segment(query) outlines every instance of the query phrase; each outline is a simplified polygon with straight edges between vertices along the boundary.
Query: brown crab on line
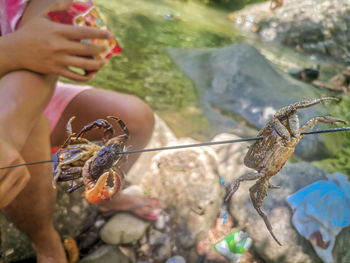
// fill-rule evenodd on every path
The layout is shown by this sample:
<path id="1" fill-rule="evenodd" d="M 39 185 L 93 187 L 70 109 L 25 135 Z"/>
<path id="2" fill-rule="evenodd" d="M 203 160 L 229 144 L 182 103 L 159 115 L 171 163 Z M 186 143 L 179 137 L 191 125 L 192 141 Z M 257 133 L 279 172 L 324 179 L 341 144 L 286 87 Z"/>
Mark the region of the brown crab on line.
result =
<path id="1" fill-rule="evenodd" d="M 76 116 L 72 116 L 68 122 L 66 128 L 68 137 L 64 143 L 54 156 L 53 175 L 52 187 L 56 187 L 57 182 L 66 181 L 70 181 L 70 187 L 67 192 L 72 192 L 83 186 L 86 187 L 83 195 L 88 202 L 93 203 L 99 203 L 111 198 L 122 186 L 122 180 L 124 176 L 123 172 L 118 167 L 118 163 L 126 158 L 126 155 L 117 154 L 126 150 L 125 142 L 129 139 L 129 132 L 127 127 L 123 121 L 117 117 L 109 116 L 108 118 L 117 121 L 124 133 L 112 138 L 115 132 L 113 126 L 107 121 L 103 119 L 99 119 L 87 125 L 76 135 L 72 130 L 72 122 Z M 104 129 L 102 144 L 95 143 L 83 138 L 83 134 L 95 128 L 99 128 Z M 74 183 L 82 177 L 82 182 Z"/>
<path id="2" fill-rule="evenodd" d="M 268 189 L 278 189 L 280 186 L 274 186 L 269 182 L 270 178 L 279 172 L 293 153 L 295 148 L 301 139 L 306 135 L 300 133 L 311 131 L 319 122 L 332 124 L 339 123 L 347 124 L 347 122 L 342 120 L 336 119 L 330 116 L 323 116 L 315 117 L 306 122 L 302 127 L 299 127 L 299 119 L 296 110 L 310 107 L 325 101 L 339 101 L 339 98 L 327 97 L 322 98 L 306 100 L 286 106 L 280 109 L 274 114 L 274 118 L 267 123 L 259 132 L 257 136 L 263 136 L 264 139 L 255 141 L 250 147 L 244 159 L 244 165 L 257 171 L 253 172 L 244 175 L 235 180 L 230 186 L 225 197 L 226 202 L 230 200 L 232 196 L 238 189 L 241 182 L 252 180 L 258 180 L 249 190 L 252 203 L 255 209 L 263 219 L 267 228 L 274 239 L 280 246 L 281 244 L 273 233 L 272 227 L 266 215 L 261 209 L 264 199 L 267 195 Z"/>

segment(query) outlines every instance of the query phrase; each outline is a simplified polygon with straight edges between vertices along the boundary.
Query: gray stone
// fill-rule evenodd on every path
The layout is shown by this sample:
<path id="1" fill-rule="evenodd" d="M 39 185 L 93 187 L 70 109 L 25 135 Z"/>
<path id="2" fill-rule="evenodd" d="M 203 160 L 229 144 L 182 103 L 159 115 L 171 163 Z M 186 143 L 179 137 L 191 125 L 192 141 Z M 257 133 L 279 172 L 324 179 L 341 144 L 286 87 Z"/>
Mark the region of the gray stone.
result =
<path id="1" fill-rule="evenodd" d="M 349 251 L 350 243 L 350 238 L 349 240 L 350 232 L 350 226 L 349 226 L 345 228 L 344 228 L 337 236 L 335 245 L 333 249 L 333 254 L 334 262 L 339 263 L 346 263 L 350 262 L 350 249 Z"/>
<path id="2" fill-rule="evenodd" d="M 148 234 L 149 236 L 148 241 L 151 246 L 160 245 L 164 243 L 167 237 L 167 235 L 161 232 L 154 229 L 151 229 Z"/>
<path id="3" fill-rule="evenodd" d="M 278 41 L 285 44 L 302 50 L 308 52 L 330 56 L 344 63 L 350 62 L 350 47 L 349 43 L 350 37 L 350 2 L 341 0 L 330 0 L 326 1 L 322 0 L 306 0 L 290 1 L 286 0 L 281 8 L 271 13 L 268 7 L 269 3 L 264 3 L 248 6 L 233 15 L 236 22 L 248 17 L 252 18 L 253 23 L 246 28 L 258 33 L 261 38 L 270 41 Z M 273 31 L 273 37 L 266 37 L 266 32 Z"/>
<path id="4" fill-rule="evenodd" d="M 100 236 L 103 241 L 108 244 L 114 245 L 125 244 L 130 244 L 135 242 L 142 238 L 146 230 L 149 225 L 149 222 L 146 222 L 131 215 L 126 213 L 119 213 L 114 216 L 104 225 L 100 231 Z"/>
<path id="5" fill-rule="evenodd" d="M 186 49 L 171 49 L 169 53 L 186 74 L 192 79 L 196 86 L 200 99 L 202 110 L 218 133 L 223 132 L 234 133 L 244 137 L 256 135 L 257 129 L 253 133 L 251 129 L 241 127 L 249 127 L 262 128 L 268 120 L 272 119 L 274 112 L 282 107 L 306 99 L 323 97 L 326 93 L 312 86 L 294 79 L 279 70 L 273 65 L 251 45 L 245 44 L 238 44 L 210 50 Z M 296 153 L 306 160 L 319 159 L 331 154 L 335 142 L 327 144 L 327 139 L 330 135 L 308 136 L 303 139 L 296 148 Z M 332 114 L 335 103 L 328 105 L 319 105 L 306 109 L 298 111 L 301 124 L 315 116 Z"/>
<path id="6" fill-rule="evenodd" d="M 118 247 L 114 246 L 105 245 L 100 247 L 95 251 L 78 262 L 81 263 L 116 263 L 114 262 L 123 263 L 127 263 L 131 262 L 128 258 L 128 257 L 123 254 Z"/>

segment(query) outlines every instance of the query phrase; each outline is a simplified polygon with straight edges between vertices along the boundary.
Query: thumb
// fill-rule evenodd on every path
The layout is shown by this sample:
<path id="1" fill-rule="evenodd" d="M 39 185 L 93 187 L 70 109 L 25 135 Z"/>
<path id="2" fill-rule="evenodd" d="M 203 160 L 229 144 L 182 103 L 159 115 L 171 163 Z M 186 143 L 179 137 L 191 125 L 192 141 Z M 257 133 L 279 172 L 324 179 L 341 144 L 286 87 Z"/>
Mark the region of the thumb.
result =
<path id="1" fill-rule="evenodd" d="M 57 11 L 62 11 L 67 9 L 73 4 L 73 0 L 56 0 L 53 4 L 46 9 L 42 14 L 42 16 L 48 16 L 46 15 L 50 12 Z"/>

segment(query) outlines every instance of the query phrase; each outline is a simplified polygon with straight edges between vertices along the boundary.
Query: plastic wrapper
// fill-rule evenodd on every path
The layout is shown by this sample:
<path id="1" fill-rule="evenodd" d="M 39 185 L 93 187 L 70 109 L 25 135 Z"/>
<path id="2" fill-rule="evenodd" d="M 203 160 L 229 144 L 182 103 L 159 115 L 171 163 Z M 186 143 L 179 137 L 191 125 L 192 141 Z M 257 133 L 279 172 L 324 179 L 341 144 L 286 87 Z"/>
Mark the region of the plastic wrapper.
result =
<path id="1" fill-rule="evenodd" d="M 242 256 L 244 252 L 250 248 L 252 242 L 251 238 L 249 238 L 247 234 L 239 229 L 236 229 L 236 230 L 232 232 L 221 240 L 215 244 L 213 246 L 214 249 L 223 256 L 230 260 L 232 260 L 235 262 L 239 262 L 239 261 Z"/>
<path id="2" fill-rule="evenodd" d="M 66 10 L 62 11 L 57 11 L 49 12 L 48 15 L 52 21 L 64 24 L 72 25 L 77 26 L 87 26 L 96 28 L 104 30 L 109 30 L 100 15 L 96 7 L 90 0 L 78 0 L 73 3 L 73 5 Z M 116 40 L 114 39 L 105 40 L 103 39 L 81 39 L 80 42 L 91 43 L 104 44 L 108 46 L 108 48 L 105 52 L 100 54 L 95 57 L 97 59 L 105 58 L 109 58 L 114 55 L 122 52 Z"/>

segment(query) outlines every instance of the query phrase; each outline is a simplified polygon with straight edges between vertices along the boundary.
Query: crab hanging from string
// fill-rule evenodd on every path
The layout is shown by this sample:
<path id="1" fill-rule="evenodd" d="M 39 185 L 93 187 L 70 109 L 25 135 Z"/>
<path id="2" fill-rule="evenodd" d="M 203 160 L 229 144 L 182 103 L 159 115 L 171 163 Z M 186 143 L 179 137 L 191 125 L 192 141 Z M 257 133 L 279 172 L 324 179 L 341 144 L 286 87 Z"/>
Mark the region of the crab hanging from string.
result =
<path id="1" fill-rule="evenodd" d="M 88 202 L 93 203 L 99 203 L 109 199 L 121 189 L 124 176 L 123 172 L 118 168 L 118 164 L 122 161 L 126 159 L 126 155 L 120 155 L 119 152 L 124 152 L 126 148 L 125 144 L 129 137 L 129 132 L 127 127 L 123 121 L 117 117 L 111 116 L 107 118 L 116 120 L 124 133 L 112 138 L 115 132 L 113 127 L 107 120 L 99 119 L 87 125 L 76 135 L 72 130 L 72 122 L 75 118 L 73 115 L 68 122 L 66 128 L 68 137 L 64 143 L 54 156 L 53 175 L 52 187 L 56 187 L 57 182 L 70 181 L 70 187 L 67 192 L 72 192 L 84 186 L 85 190 L 83 195 Z M 104 129 L 102 144 L 95 143 L 83 138 L 83 134 L 95 128 Z"/>
<path id="2" fill-rule="evenodd" d="M 266 215 L 261 209 L 264 199 L 267 195 L 268 189 L 277 189 L 280 187 L 272 185 L 269 181 L 271 177 L 278 173 L 292 155 L 296 146 L 306 133 L 312 130 L 319 122 L 331 124 L 340 123 L 347 124 L 347 122 L 342 120 L 336 119 L 330 116 L 323 116 L 315 117 L 308 121 L 301 127 L 299 127 L 299 121 L 297 111 L 299 109 L 307 108 L 325 101 L 339 101 L 339 99 L 331 97 L 324 97 L 326 98 L 312 99 L 299 102 L 283 107 L 274 114 L 274 118 L 267 123 L 259 132 L 257 136 L 263 136 L 264 139 L 255 141 L 250 147 L 244 159 L 244 165 L 257 171 L 251 172 L 240 177 L 231 184 L 225 197 L 225 201 L 229 201 L 234 193 L 237 191 L 241 182 L 251 180 L 258 180 L 249 190 L 251 200 L 255 209 L 263 219 L 267 228 L 272 236 L 279 245 L 281 244 L 273 233 L 271 225 Z"/>

